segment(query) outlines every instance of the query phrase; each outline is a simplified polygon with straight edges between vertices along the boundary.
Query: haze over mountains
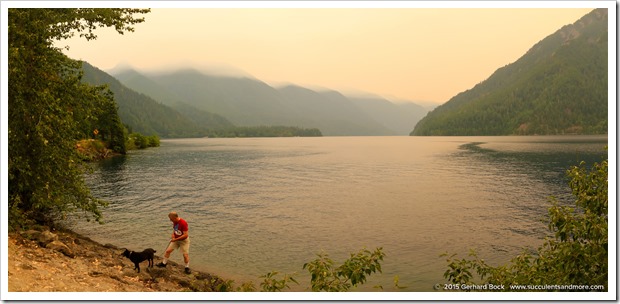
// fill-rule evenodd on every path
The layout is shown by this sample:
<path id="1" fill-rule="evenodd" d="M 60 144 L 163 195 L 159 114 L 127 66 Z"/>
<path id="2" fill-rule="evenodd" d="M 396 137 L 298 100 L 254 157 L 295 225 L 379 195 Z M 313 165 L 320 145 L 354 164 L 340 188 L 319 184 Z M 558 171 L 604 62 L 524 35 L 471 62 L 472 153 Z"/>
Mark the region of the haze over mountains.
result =
<path id="1" fill-rule="evenodd" d="M 419 120 L 428 112 L 427 108 L 410 103 L 394 103 L 382 98 L 370 98 L 348 97 L 336 91 L 317 91 L 294 85 L 275 88 L 259 80 L 247 77 L 230 77 L 209 75 L 194 69 L 183 69 L 174 71 L 142 73 L 132 69 L 114 70 L 114 76 L 128 88 L 149 96 L 165 105 L 175 108 L 183 104 L 224 117 L 236 126 L 284 125 L 306 128 L 317 128 L 326 136 L 391 135 L 407 135 Z"/>
<path id="2" fill-rule="evenodd" d="M 415 103 L 397 103 L 378 96 L 347 96 L 337 91 L 313 89 L 292 84 L 276 87 L 246 75 L 215 76 L 191 68 L 154 72 L 140 72 L 128 66 L 113 69 L 114 77 L 84 62 L 84 80 L 96 84 L 108 83 L 119 106 L 119 115 L 126 125 L 143 134 L 156 134 L 163 137 L 190 137 L 205 136 L 209 130 L 235 127 L 270 126 L 285 126 L 319 129 L 322 134 L 328 136 L 439 135 L 520 135 L 543 134 L 606 134 L 608 124 L 607 9 L 596 9 L 573 24 L 565 26 L 536 44 L 516 62 L 500 68 L 488 78 L 471 89 L 457 95 L 433 110 Z"/>
<path id="3" fill-rule="evenodd" d="M 568 134 L 606 134 L 608 126 L 608 14 L 607 9 L 596 9 L 573 24 L 567 25 L 540 41 L 518 60 L 497 70 L 493 75 L 473 88 L 457 95 L 444 104 L 436 108 L 417 124 L 411 135 L 499 135 Z"/>

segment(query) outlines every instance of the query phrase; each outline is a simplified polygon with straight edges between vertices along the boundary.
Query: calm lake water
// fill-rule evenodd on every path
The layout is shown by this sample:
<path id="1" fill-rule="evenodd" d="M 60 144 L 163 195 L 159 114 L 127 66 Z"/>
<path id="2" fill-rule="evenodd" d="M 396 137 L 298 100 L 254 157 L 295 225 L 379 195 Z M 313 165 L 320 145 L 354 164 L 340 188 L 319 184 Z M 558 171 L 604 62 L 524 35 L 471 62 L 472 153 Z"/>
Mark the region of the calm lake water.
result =
<path id="1" fill-rule="evenodd" d="M 395 291 L 393 280 L 397 275 L 405 291 L 433 291 L 433 284 L 445 282 L 446 260 L 439 255 L 446 252 L 465 257 L 470 249 L 475 249 L 481 257 L 492 264 L 505 263 L 524 247 L 537 248 L 547 233 L 545 218 L 551 194 L 572 204 L 565 174 L 566 169 L 584 159 L 589 163 L 601 161 L 606 154 L 607 136 L 475 137 L 404 137 L 357 137 L 190 139 L 161 140 L 161 147 L 138 151 L 97 164 L 95 172 L 87 176 L 87 181 L 95 195 L 111 203 L 104 211 L 107 224 L 101 225 L 80 221 L 73 229 L 98 241 L 136 250 L 152 247 L 162 256 L 171 231 L 167 213 L 175 210 L 189 222 L 191 243 L 190 255 L 192 268 L 211 272 L 238 283 L 252 281 L 260 288 L 259 276 L 271 271 L 293 274 L 302 284 L 292 290 L 305 291 L 309 283 L 309 273 L 301 267 L 322 251 L 339 264 L 359 249 L 382 247 L 386 254 L 382 274 L 375 274 L 357 291 L 377 291 L 373 286 L 382 285 L 385 291 Z M 182 263 L 181 254 L 175 251 L 170 259 Z"/>

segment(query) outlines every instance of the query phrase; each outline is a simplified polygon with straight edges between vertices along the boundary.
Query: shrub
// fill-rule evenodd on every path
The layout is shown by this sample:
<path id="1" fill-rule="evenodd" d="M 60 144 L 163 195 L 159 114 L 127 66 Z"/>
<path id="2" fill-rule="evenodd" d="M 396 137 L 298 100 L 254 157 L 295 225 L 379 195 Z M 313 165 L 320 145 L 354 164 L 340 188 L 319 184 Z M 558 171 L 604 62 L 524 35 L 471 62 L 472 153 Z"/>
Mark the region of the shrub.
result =
<path id="1" fill-rule="evenodd" d="M 308 263 L 304 264 L 303 269 L 308 269 L 311 275 L 311 283 L 313 291 L 347 291 L 356 286 L 365 283 L 369 275 L 376 272 L 381 272 L 381 262 L 385 255 L 381 248 L 376 248 L 374 252 L 364 249 L 355 254 L 351 254 L 350 258 L 345 261 L 341 266 L 334 267 L 334 262 L 324 253 L 318 254 L 316 259 Z"/>
<path id="2" fill-rule="evenodd" d="M 447 258 L 448 268 L 444 274 L 445 278 L 456 285 L 472 283 L 476 279 L 482 280 L 482 284 L 509 285 L 539 285 L 546 284 L 569 285 L 602 285 L 607 289 L 608 283 L 608 163 L 606 159 L 600 163 L 595 163 L 589 171 L 584 162 L 570 168 L 566 173 L 570 178 L 569 185 L 575 198 L 575 207 L 563 206 L 554 198 L 550 198 L 552 205 L 549 209 L 549 219 L 548 226 L 553 237 L 548 238 L 535 252 L 525 251 L 511 260 L 509 264 L 495 267 L 489 265 L 473 251 L 468 255 L 474 259 L 457 259 L 454 254 Z"/>
<path id="3" fill-rule="evenodd" d="M 376 272 L 381 272 L 381 263 L 385 255 L 380 247 L 372 251 L 364 249 L 355 254 L 351 254 L 350 258 L 345 261 L 342 265 L 334 268 L 334 261 L 330 259 L 326 253 L 317 254 L 318 257 L 314 260 L 304 264 L 302 269 L 308 269 L 311 275 L 311 287 L 312 291 L 347 291 L 354 287 L 365 283 L 369 275 Z M 289 283 L 299 284 L 295 278 L 288 274 L 284 274 L 280 280 L 276 278 L 279 272 L 274 271 L 260 277 L 263 281 L 260 285 L 263 291 L 272 292 L 290 289 Z M 234 281 L 229 280 L 220 286 L 219 291 L 255 291 L 254 283 L 250 282 L 243 283 L 243 285 L 235 289 L 233 286 Z M 398 276 L 394 280 L 396 288 L 401 289 L 405 287 L 398 286 Z"/>
<path id="4" fill-rule="evenodd" d="M 158 136 L 157 135 L 153 135 L 148 137 L 147 136 L 148 146 L 149 147 L 156 147 L 160 146 L 160 140 Z"/>

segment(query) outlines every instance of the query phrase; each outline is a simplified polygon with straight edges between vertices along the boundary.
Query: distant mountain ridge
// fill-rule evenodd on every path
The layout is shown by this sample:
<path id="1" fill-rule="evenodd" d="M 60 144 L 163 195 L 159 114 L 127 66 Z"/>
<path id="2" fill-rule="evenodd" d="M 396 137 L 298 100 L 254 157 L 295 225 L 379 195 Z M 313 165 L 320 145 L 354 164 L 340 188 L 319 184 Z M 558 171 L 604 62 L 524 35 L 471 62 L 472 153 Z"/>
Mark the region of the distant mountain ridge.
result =
<path id="1" fill-rule="evenodd" d="M 115 77 L 126 86 L 136 91 L 149 96 L 163 104 L 173 107 L 180 102 L 201 110 L 219 115 L 229 120 L 232 124 L 241 126 L 280 125 L 308 128 L 318 128 L 325 136 L 362 136 L 407 135 L 418 120 L 429 111 L 423 107 L 412 104 L 396 104 L 384 99 L 363 100 L 359 98 L 347 97 L 336 91 L 317 91 L 293 85 L 277 88 L 272 87 L 262 81 L 246 77 L 224 77 L 208 75 L 194 69 L 186 69 L 162 73 L 140 73 L 130 68 L 123 71 L 116 71 Z"/>
<path id="2" fill-rule="evenodd" d="M 82 62 L 83 76 L 82 81 L 94 85 L 101 85 L 106 84 L 114 94 L 114 98 L 118 106 L 118 114 L 124 124 L 132 131 L 147 135 L 158 135 L 165 138 L 184 137 L 202 137 L 208 134 L 206 130 L 210 128 L 224 128 L 233 126 L 228 120 L 215 114 L 200 110 L 183 103 L 177 103 L 176 109 L 161 103 L 146 95 L 127 88 L 116 79 L 108 74 L 86 62 Z"/>
<path id="3" fill-rule="evenodd" d="M 386 99 L 375 97 L 348 97 L 351 101 L 374 119 L 383 123 L 388 128 L 391 130 L 395 130 L 398 134 L 407 134 L 415 127 L 416 123 L 420 120 L 430 111 L 427 107 L 411 102 L 398 103 L 394 104 Z"/>
<path id="4" fill-rule="evenodd" d="M 520 135 L 543 134 L 607 134 L 608 100 L 608 14 L 607 9 L 595 9 L 573 24 L 565 26 L 536 44 L 525 54 L 515 62 L 498 69 L 490 77 L 473 88 L 457 95 L 444 104 L 436 108 L 419 121 L 410 135 Z"/>

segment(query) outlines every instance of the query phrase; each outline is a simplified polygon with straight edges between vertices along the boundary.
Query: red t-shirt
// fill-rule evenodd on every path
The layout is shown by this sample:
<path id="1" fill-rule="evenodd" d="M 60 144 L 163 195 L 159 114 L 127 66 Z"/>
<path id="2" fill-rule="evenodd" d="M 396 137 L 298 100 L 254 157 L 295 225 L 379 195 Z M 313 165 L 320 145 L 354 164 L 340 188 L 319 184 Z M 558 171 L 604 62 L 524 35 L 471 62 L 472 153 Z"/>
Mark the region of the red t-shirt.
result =
<path id="1" fill-rule="evenodd" d="M 181 236 L 183 233 L 183 231 L 188 231 L 188 223 L 183 219 L 179 219 L 179 220 L 175 225 L 173 222 L 173 227 L 174 233 L 177 237 Z"/>

